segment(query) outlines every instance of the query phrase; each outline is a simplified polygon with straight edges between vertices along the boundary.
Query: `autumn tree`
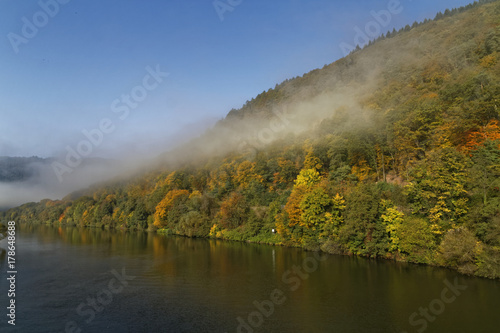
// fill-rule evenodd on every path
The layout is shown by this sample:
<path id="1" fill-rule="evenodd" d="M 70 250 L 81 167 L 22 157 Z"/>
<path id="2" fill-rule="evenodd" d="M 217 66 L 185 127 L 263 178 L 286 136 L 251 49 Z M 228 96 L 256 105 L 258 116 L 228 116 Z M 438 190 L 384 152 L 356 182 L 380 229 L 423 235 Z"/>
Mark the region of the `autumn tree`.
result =
<path id="1" fill-rule="evenodd" d="M 317 171 L 321 170 L 323 166 L 320 159 L 315 155 L 314 150 L 312 146 L 308 140 L 304 145 L 304 149 L 306 153 L 305 159 L 304 161 L 304 165 L 303 169 L 312 169 Z"/>
<path id="2" fill-rule="evenodd" d="M 259 183 L 263 183 L 263 179 L 261 175 L 257 174 L 256 169 L 256 163 L 245 160 L 245 161 L 241 162 L 236 169 L 235 181 L 240 187 L 245 188 L 249 186 L 250 182 L 255 181 Z"/>
<path id="3" fill-rule="evenodd" d="M 185 190 L 170 190 L 167 194 L 160 202 L 156 207 L 154 215 L 154 225 L 158 228 L 162 228 L 166 227 L 170 223 L 176 223 L 182 214 L 181 213 L 186 210 L 185 203 L 189 197 L 189 191 Z"/>
<path id="4" fill-rule="evenodd" d="M 500 141 L 500 128 L 498 120 L 491 120 L 484 126 L 480 127 L 480 129 L 475 131 L 470 132 L 467 137 L 466 143 L 463 148 L 469 152 L 476 150 L 482 146 L 487 141 Z M 496 143 L 499 145 L 500 147 L 500 143 Z"/>
<path id="5" fill-rule="evenodd" d="M 330 216 L 326 215 L 331 205 L 332 201 L 324 189 L 320 187 L 316 187 L 304 195 L 301 199 L 299 204 L 299 208 L 302 213 L 300 216 L 300 225 L 304 226 L 307 228 L 315 230 L 322 227 L 325 222 L 326 222 Z"/>
<path id="6" fill-rule="evenodd" d="M 404 214 L 395 207 L 391 202 L 386 200 L 382 200 L 382 205 L 385 209 L 381 217 L 390 241 L 389 251 L 396 252 L 400 250 L 400 230 L 402 226 L 404 219 Z"/>
<path id="7" fill-rule="evenodd" d="M 240 193 L 236 192 L 232 192 L 225 200 L 221 202 L 219 211 L 217 215 L 217 218 L 222 226 L 227 229 L 232 229 L 237 227 L 243 224 L 248 215 L 250 209 L 244 197 Z"/>
<path id="8" fill-rule="evenodd" d="M 413 212 L 425 216 L 430 220 L 433 231 L 438 235 L 442 234 L 467 213 L 468 209 L 467 203 L 469 199 L 466 189 L 468 174 L 468 168 L 470 161 L 468 157 L 451 146 L 447 146 L 430 153 L 428 157 L 417 164 L 411 171 L 411 181 L 406 189 L 412 206 Z"/>

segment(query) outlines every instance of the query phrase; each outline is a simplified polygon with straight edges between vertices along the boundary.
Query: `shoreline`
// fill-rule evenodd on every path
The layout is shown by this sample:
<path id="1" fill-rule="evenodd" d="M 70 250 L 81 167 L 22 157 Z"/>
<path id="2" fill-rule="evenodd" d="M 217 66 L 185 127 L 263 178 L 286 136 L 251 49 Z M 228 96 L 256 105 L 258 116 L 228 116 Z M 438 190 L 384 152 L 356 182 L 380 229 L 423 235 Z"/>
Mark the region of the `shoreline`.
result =
<path id="1" fill-rule="evenodd" d="M 111 231 L 134 232 L 141 232 L 152 233 L 164 236 L 171 236 L 195 239 L 217 240 L 219 241 L 234 242 L 263 245 L 276 246 L 287 248 L 297 248 L 309 252 L 321 252 L 329 255 L 333 255 L 362 258 L 372 260 L 381 260 L 385 262 L 402 263 L 425 267 L 443 268 L 454 272 L 462 276 L 500 281 L 500 277 L 492 277 L 463 273 L 454 268 L 434 263 L 422 263 L 414 262 L 401 258 L 393 257 L 373 257 L 350 253 L 330 252 L 322 250 L 321 247 L 313 249 L 291 244 L 285 244 L 281 242 L 269 242 L 247 239 L 238 240 L 225 238 L 182 235 L 163 229 L 152 230 L 150 229 L 141 229 L 135 228 L 133 229 L 121 227 L 97 226 L 80 226 L 73 224 L 72 225 L 56 223 L 45 223 L 30 222 L 22 224 L 42 225 L 54 227 L 68 227 L 80 229 L 94 229 Z"/>

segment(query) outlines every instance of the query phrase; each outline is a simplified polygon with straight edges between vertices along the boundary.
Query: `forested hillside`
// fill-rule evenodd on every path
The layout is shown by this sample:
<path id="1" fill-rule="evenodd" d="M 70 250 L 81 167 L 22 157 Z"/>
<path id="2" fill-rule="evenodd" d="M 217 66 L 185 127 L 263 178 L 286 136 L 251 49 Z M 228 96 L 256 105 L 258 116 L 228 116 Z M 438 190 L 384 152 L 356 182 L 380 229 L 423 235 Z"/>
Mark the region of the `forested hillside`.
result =
<path id="1" fill-rule="evenodd" d="M 91 227 L 156 230 L 169 234 L 282 244 L 333 253 L 392 259 L 450 267 L 463 273 L 494 278 L 500 277 L 500 128 L 499 119 L 500 68 L 500 1 L 487 1 L 439 14 L 433 19 L 390 32 L 366 46 L 331 64 L 280 84 L 249 101 L 239 110 L 233 110 L 211 130 L 192 142 L 162 156 L 160 170 L 139 175 L 127 181 L 108 182 L 57 201 L 47 200 L 29 204 L 4 212 L 2 220 L 13 220 L 23 223 L 45 223 Z"/>

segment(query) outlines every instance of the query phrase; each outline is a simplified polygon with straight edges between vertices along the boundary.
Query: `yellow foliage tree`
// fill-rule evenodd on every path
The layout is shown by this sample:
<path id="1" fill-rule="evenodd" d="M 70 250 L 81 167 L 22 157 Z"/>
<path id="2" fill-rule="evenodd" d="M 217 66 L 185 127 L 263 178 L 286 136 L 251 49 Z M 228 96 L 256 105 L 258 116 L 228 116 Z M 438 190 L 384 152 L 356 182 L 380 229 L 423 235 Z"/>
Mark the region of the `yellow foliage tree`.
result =
<path id="1" fill-rule="evenodd" d="M 356 175 L 360 181 L 363 181 L 369 177 L 370 175 L 371 170 L 372 170 L 365 159 L 363 159 L 358 162 L 358 164 L 353 166 L 352 169 L 352 174 Z"/>
<path id="2" fill-rule="evenodd" d="M 321 177 L 319 173 L 319 172 L 314 169 L 302 169 L 296 179 L 294 188 L 297 187 L 303 186 L 307 187 L 311 187 L 317 184 L 321 181 Z"/>
<path id="3" fill-rule="evenodd" d="M 386 232 L 388 233 L 391 243 L 389 249 L 392 252 L 400 250 L 400 239 L 399 237 L 401 225 L 403 222 L 404 217 L 404 213 L 400 212 L 396 207 L 394 207 L 390 201 L 383 200 L 382 205 L 387 207 L 385 211 L 381 216 L 381 218 L 386 227 Z"/>
<path id="4" fill-rule="evenodd" d="M 182 197 L 189 197 L 189 191 L 185 190 L 170 190 L 167 194 L 160 202 L 156 207 L 154 215 L 154 225 L 159 228 L 166 227 L 166 221 L 167 215 L 169 211 L 174 205 L 177 200 Z"/>
<path id="5" fill-rule="evenodd" d="M 235 179 L 237 184 L 242 187 L 246 188 L 252 180 L 255 180 L 262 184 L 263 179 L 262 176 L 257 174 L 255 170 L 256 163 L 245 160 L 237 167 Z"/>
<path id="6" fill-rule="evenodd" d="M 304 146 L 304 150 L 307 152 L 304 163 L 304 168 L 302 169 L 308 169 L 321 170 L 322 166 L 322 164 L 320 160 L 317 156 L 314 155 L 314 152 L 312 146 L 309 142 L 307 140 Z"/>

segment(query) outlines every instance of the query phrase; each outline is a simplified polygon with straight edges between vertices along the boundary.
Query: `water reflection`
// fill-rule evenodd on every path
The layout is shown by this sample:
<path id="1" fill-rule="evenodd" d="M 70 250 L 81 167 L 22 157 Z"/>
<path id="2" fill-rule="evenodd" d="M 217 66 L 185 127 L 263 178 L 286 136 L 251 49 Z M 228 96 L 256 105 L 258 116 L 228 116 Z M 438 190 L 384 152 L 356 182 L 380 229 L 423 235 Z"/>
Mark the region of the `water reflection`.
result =
<path id="1" fill-rule="evenodd" d="M 287 301 L 275 308 L 273 315 L 267 317 L 254 332 L 387 332 L 416 331 L 408 322 L 409 315 L 440 295 L 444 278 L 453 281 L 456 272 L 437 268 L 351 257 L 330 256 L 324 261 L 320 261 L 305 275 L 303 265 L 312 254 L 298 249 L 204 239 L 165 236 L 149 233 L 63 227 L 20 225 L 18 259 L 22 264 L 19 298 L 23 303 L 24 318 L 33 318 L 34 322 L 26 322 L 26 332 L 39 321 L 54 331 L 62 331 L 61 327 L 68 319 L 81 323 L 83 319 L 74 311 L 80 302 L 98 291 L 110 278 L 110 270 L 125 267 L 128 273 L 137 277 L 116 301 L 85 327 L 84 331 L 116 331 L 235 332 L 238 324 L 236 317 L 246 318 L 256 309 L 253 302 L 267 300 L 274 289 L 282 290 Z M 428 327 L 427 332 L 470 331 L 480 332 L 496 326 L 496 311 L 500 306 L 500 287 L 498 281 L 459 277 L 468 287 L 467 291 Z M 291 277 L 300 283 L 292 291 Z M 6 261 L 5 253 L 0 253 L 0 265 Z M 293 273 L 292 269 L 301 269 L 301 275 Z"/>

